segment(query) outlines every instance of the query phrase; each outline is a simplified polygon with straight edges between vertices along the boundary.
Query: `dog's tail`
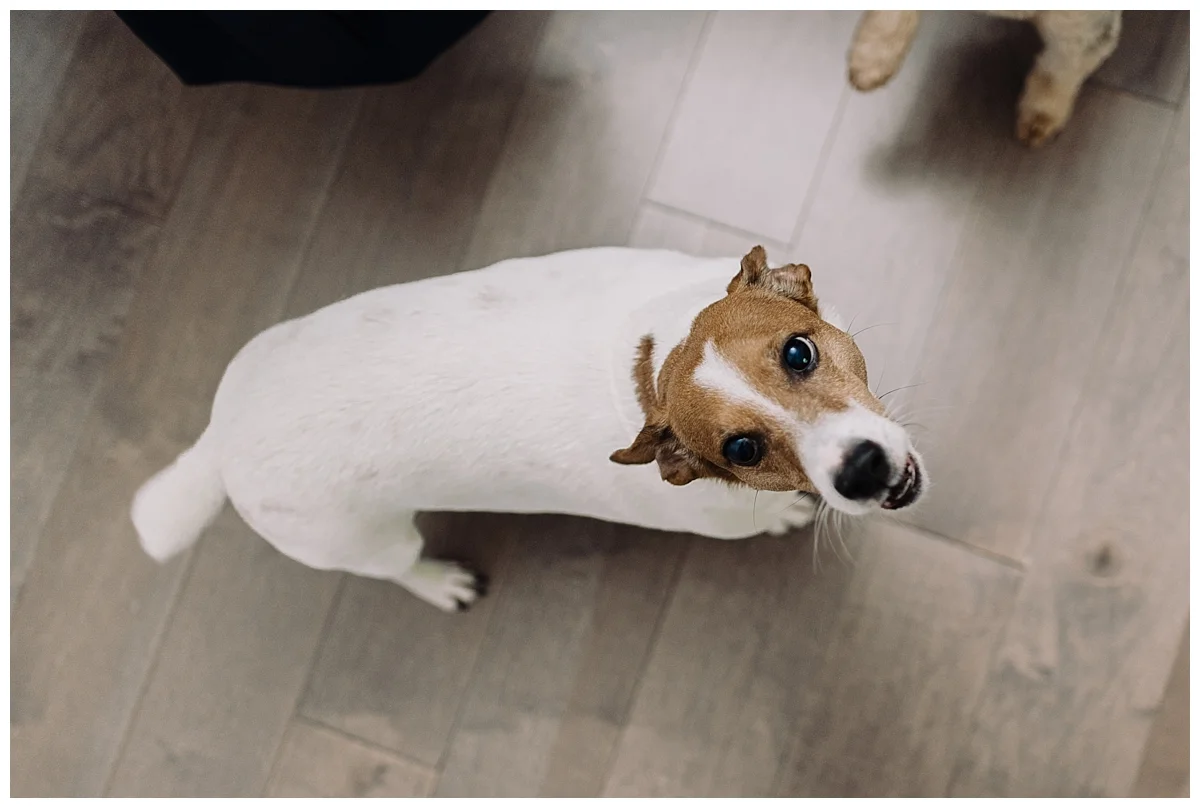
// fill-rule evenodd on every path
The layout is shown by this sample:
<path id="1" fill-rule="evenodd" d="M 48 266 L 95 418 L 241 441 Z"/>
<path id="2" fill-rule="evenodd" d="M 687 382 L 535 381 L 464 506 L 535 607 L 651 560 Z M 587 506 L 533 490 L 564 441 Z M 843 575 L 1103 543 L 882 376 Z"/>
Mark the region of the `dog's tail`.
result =
<path id="1" fill-rule="evenodd" d="M 226 493 L 211 435 L 206 432 L 195 445 L 185 451 L 169 466 L 159 472 L 141 487 L 134 498 L 131 514 L 141 544 L 146 553 L 157 561 L 163 562 L 192 545 L 220 512 L 226 499 Z"/>

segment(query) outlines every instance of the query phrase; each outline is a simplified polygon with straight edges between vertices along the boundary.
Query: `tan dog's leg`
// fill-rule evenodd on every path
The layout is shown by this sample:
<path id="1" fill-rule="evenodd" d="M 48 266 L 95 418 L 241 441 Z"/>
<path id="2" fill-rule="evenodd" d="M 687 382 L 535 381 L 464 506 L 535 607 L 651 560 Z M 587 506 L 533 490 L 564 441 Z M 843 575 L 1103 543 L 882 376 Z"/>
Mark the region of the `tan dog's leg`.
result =
<path id="1" fill-rule="evenodd" d="M 849 56 L 849 78 L 854 87 L 862 91 L 868 91 L 881 86 L 893 77 L 902 64 L 915 36 L 920 15 L 918 11 L 869 11 L 864 13 L 858 26 Z"/>
<path id="2" fill-rule="evenodd" d="M 1027 80 L 1018 108 L 1017 136 L 1020 140 L 1030 146 L 1039 146 L 1049 141 L 1061 131 L 1071 116 L 1077 95 L 1083 83 L 1115 50 L 1119 37 L 1121 17 L 1120 11 L 1054 11 L 1039 12 L 1033 20 L 1046 44 Z"/>

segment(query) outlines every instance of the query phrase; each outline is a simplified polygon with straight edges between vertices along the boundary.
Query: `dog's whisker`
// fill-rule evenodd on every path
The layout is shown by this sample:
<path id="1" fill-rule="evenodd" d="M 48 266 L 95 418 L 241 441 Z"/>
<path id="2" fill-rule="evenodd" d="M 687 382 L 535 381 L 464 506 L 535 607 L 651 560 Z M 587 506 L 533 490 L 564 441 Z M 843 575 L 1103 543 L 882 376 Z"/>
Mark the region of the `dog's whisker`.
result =
<path id="1" fill-rule="evenodd" d="M 852 522 L 848 514 L 840 514 L 841 524 L 841 529 L 839 530 L 838 539 L 847 557 L 849 558 L 851 566 L 855 565 L 856 561 L 850 552 L 845 541 L 845 533 Z"/>
<path id="2" fill-rule="evenodd" d="M 885 362 L 881 371 L 875 387 L 875 394 L 881 388 L 883 379 L 886 372 L 886 362 Z M 877 395 L 875 396 L 882 401 L 882 398 Z"/>
<path id="3" fill-rule="evenodd" d="M 853 340 L 857 335 L 878 327 L 889 325 L 897 325 L 893 322 L 885 322 L 883 323 L 879 323 L 863 328 L 856 332 L 849 334 Z"/>
<path id="4" fill-rule="evenodd" d="M 877 397 L 881 400 L 887 396 L 902 390 L 924 386 L 928 382 L 921 382 L 902 386 L 895 388 Z"/>
<path id="5" fill-rule="evenodd" d="M 828 510 L 828 504 L 822 503 L 818 508 L 813 530 L 813 562 L 815 571 L 819 573 L 822 569 L 819 552 L 821 532 L 821 528 L 826 514 Z"/>

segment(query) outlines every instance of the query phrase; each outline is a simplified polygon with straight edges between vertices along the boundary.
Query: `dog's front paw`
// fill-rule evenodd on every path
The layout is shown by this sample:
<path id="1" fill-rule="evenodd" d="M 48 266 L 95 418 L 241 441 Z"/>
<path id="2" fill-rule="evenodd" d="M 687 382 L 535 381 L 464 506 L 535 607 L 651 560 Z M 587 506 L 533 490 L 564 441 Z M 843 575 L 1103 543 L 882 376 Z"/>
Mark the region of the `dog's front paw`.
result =
<path id="1" fill-rule="evenodd" d="M 772 536 L 780 536 L 807 526 L 812 522 L 815 512 L 815 507 L 810 497 L 806 497 L 781 512 L 765 529 L 765 533 Z"/>
<path id="2" fill-rule="evenodd" d="M 1017 137 L 1024 144 L 1030 147 L 1035 148 L 1045 145 L 1055 139 L 1065 126 L 1066 120 L 1051 113 L 1039 110 L 1029 110 L 1023 109 L 1020 113 L 1017 125 Z"/>
<path id="3" fill-rule="evenodd" d="M 452 562 L 421 559 L 401 577 L 400 583 L 412 593 L 443 611 L 452 612 L 465 611 L 480 598 L 487 594 L 488 580 L 486 576 Z"/>
<path id="4" fill-rule="evenodd" d="M 1028 78 L 1018 108 L 1018 117 L 1016 133 L 1019 140 L 1026 145 L 1035 148 L 1049 143 L 1063 130 L 1071 115 L 1076 97 L 1075 87 L 1058 80 L 1053 76 L 1034 69 Z"/>
<path id="5" fill-rule="evenodd" d="M 861 18 L 849 56 L 849 81 L 859 91 L 869 91 L 884 85 L 898 72 L 912 43 L 919 17 L 918 12 L 908 11 L 868 11 Z"/>

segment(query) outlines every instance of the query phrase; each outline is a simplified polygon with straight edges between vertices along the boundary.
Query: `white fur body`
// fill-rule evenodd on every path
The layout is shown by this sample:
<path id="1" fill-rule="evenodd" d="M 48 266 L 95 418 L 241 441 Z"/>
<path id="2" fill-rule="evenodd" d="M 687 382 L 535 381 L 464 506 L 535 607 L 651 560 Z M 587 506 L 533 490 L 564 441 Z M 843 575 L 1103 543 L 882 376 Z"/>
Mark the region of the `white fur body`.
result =
<path id="1" fill-rule="evenodd" d="M 633 467 L 614 464 L 608 456 L 635 436 L 642 418 L 630 373 L 640 338 L 655 336 L 655 360 L 685 337 L 694 315 L 724 294 L 736 259 L 702 259 L 671 252 L 600 248 L 505 261 L 488 268 L 373 290 L 269 329 L 251 340 L 229 365 L 214 400 L 210 424 L 195 447 L 143 488 L 134 504 L 134 521 L 147 552 L 161 559 L 190 545 L 219 509 L 225 495 L 249 525 L 286 555 L 308 565 L 400 580 L 417 563 L 421 542 L 412 524 L 413 512 L 427 510 L 574 514 L 639 526 L 726 539 L 781 532 L 812 520 L 813 504 L 795 493 L 759 492 L 706 479 L 681 488 L 664 482 L 653 464 Z"/>

